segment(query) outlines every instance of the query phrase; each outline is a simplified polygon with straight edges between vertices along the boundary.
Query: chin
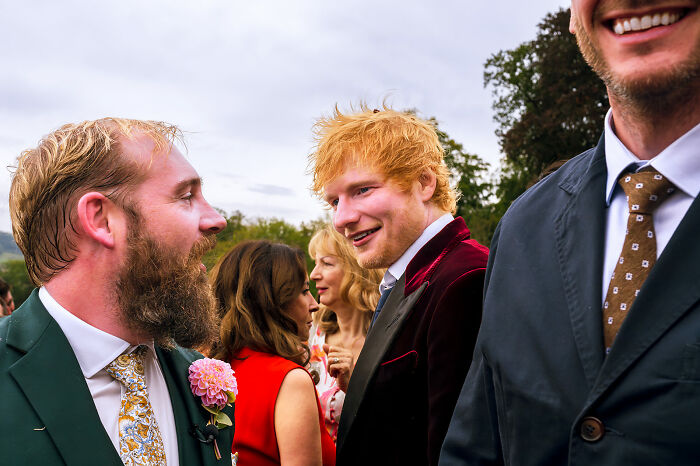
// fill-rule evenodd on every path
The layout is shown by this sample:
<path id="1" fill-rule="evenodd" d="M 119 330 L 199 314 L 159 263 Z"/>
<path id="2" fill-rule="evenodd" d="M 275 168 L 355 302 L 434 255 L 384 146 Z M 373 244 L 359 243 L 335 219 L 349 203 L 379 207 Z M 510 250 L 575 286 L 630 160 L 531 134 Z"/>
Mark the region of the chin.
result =
<path id="1" fill-rule="evenodd" d="M 369 269 L 386 268 L 394 262 L 389 262 L 387 257 L 383 254 L 373 254 L 369 251 L 365 253 L 357 255 L 357 259 L 360 266 L 364 268 Z"/>
<path id="2" fill-rule="evenodd" d="M 332 300 L 324 299 L 323 298 L 319 300 L 319 303 L 327 307 L 332 308 L 334 302 L 335 304 L 336 300 Z"/>

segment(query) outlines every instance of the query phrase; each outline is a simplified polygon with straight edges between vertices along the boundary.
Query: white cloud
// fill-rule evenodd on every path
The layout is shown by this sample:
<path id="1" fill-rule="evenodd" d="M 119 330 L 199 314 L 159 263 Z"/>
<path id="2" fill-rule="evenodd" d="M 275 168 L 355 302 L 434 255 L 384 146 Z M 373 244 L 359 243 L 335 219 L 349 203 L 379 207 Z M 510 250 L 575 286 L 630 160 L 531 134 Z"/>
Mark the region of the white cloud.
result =
<path id="1" fill-rule="evenodd" d="M 395 108 L 417 108 L 423 117 L 436 116 L 444 129 L 467 149 L 494 163 L 500 158 L 490 110 L 491 96 L 483 86 L 483 63 L 491 54 L 535 37 L 536 25 L 546 13 L 569 5 L 563 0 L 484 2 L 443 1 L 439 2 L 383 1 L 328 2 L 319 0 L 250 2 L 211 0 L 195 2 L 155 0 L 144 2 L 133 0 L 95 2 L 45 1 L 7 2 L 0 6 L 0 60 L 0 167 L 11 165 L 22 149 L 34 146 L 40 137 L 64 123 L 108 116 L 119 116 L 170 121 L 193 133 L 187 136 L 190 161 L 205 179 L 205 193 L 212 204 L 228 211 L 238 209 L 248 216 L 277 216 L 296 223 L 325 215 L 320 203 L 309 192 L 310 177 L 306 174 L 306 157 L 313 145 L 311 127 L 316 117 L 329 113 L 337 102 L 344 108 L 362 99 L 375 106 L 387 95 Z M 0 169 L 0 230 L 11 230 L 7 205 L 9 173 Z M 286 194 L 260 188 L 267 185 L 286 190 Z"/>

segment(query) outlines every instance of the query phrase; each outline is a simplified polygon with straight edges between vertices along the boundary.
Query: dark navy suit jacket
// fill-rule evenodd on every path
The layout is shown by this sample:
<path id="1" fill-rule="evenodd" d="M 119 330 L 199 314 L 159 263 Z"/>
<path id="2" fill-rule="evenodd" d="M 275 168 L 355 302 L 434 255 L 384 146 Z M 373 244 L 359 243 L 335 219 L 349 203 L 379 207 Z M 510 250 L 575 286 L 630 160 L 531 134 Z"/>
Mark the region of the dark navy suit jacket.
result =
<path id="1" fill-rule="evenodd" d="M 484 315 L 472 366 L 459 399 L 441 454 L 440 465 L 684 465 L 700 463 L 700 203 L 695 200 L 656 263 L 629 312 L 609 355 L 604 358 L 601 303 L 606 207 L 604 200 L 606 175 L 603 139 L 597 147 L 576 157 L 521 196 L 501 220 L 493 240 L 486 281 Z M 602 437 L 590 436 L 592 423 L 600 428 Z"/>

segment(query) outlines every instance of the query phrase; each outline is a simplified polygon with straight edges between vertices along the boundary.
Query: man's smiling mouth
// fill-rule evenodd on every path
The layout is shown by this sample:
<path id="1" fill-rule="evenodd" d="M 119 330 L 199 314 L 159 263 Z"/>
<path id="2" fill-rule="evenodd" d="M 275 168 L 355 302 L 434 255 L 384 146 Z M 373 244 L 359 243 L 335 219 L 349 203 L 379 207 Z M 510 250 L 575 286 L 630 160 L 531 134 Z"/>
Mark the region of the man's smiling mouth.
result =
<path id="1" fill-rule="evenodd" d="M 377 227 L 377 228 L 369 230 L 367 230 L 351 237 L 354 244 L 355 243 L 360 242 L 360 241 L 379 230 L 382 227 Z"/>
<path id="2" fill-rule="evenodd" d="M 615 34 L 620 35 L 647 30 L 656 27 L 670 25 L 677 22 L 685 16 L 687 10 L 672 9 L 672 10 L 655 12 L 642 15 L 617 18 L 609 22 L 611 28 Z"/>

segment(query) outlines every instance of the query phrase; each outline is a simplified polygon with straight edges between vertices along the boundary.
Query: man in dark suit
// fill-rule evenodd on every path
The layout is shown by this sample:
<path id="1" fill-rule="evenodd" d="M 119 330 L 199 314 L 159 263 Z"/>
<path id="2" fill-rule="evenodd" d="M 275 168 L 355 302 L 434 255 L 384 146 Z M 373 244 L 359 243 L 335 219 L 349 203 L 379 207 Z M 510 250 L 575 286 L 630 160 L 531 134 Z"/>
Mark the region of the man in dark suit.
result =
<path id="1" fill-rule="evenodd" d="M 611 105 L 599 145 L 573 159 L 518 198 L 501 221 L 494 236 L 486 282 L 484 317 L 471 367 L 441 452 L 440 464 L 449 465 L 672 465 L 697 464 L 700 429 L 700 253 L 697 243 L 700 226 L 700 49 L 700 15 L 697 2 L 679 8 L 660 2 L 572 0 L 571 26 L 584 56 L 606 84 Z"/>
<path id="2" fill-rule="evenodd" d="M 179 346 L 209 344 L 216 328 L 213 300 L 200 257 L 213 245 L 213 235 L 225 226 L 225 221 L 202 197 L 200 178 L 173 143 L 180 130 L 166 123 L 112 118 L 66 125 L 44 137 L 37 147 L 20 154 L 9 194 L 14 237 L 23 252 L 30 277 L 39 288 L 10 317 L 0 320 L 0 398 L 2 418 L 0 425 L 0 465 L 124 465 L 231 464 L 232 427 L 219 432 L 217 441 L 223 459 L 216 460 L 212 442 L 204 443 L 208 414 L 189 388 L 188 366 L 202 355 Z"/>
<path id="3" fill-rule="evenodd" d="M 340 418 L 337 446 L 337 465 L 378 464 L 424 465 L 436 464 L 449 419 L 468 368 L 481 315 L 482 288 L 488 250 L 472 239 L 462 218 L 453 219 L 456 199 L 434 127 L 414 116 L 385 108 L 381 111 L 364 109 L 359 113 L 345 116 L 339 112 L 317 124 L 319 139 L 317 151 L 312 155 L 315 191 L 332 207 L 334 225 L 354 246 L 360 265 L 369 268 L 388 268 L 381 284 L 382 296 L 363 348 L 355 364 Z M 333 370 L 333 354 L 329 354 L 331 374 Z"/>

